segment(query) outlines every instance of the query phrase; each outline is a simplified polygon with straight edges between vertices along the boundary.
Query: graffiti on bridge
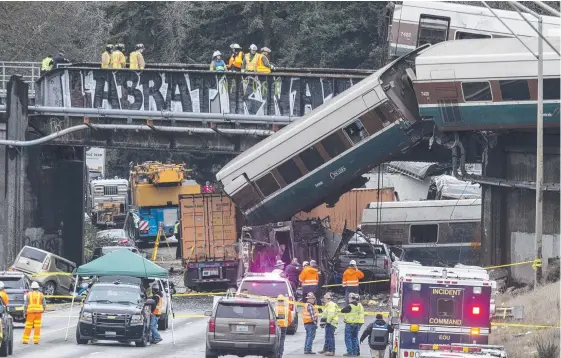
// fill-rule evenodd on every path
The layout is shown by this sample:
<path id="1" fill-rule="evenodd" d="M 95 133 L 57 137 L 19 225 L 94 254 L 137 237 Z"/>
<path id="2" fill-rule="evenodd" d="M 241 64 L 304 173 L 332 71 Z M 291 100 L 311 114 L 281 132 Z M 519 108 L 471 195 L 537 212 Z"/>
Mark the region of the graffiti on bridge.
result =
<path id="1" fill-rule="evenodd" d="M 34 240 L 27 236 L 24 237 L 23 244 L 25 246 L 29 246 L 37 248 L 42 250 L 47 251 L 60 256 L 63 254 L 62 249 L 63 247 L 62 242 L 62 238 L 54 235 L 45 235 L 44 237 Z"/>
<path id="2" fill-rule="evenodd" d="M 50 106 L 158 111 L 205 113 L 225 113 L 255 115 L 301 116 L 324 103 L 360 81 L 363 77 L 345 78 L 326 75 L 322 77 L 291 76 L 287 75 L 271 76 L 261 76 L 236 73 L 222 73 L 174 71 L 161 72 L 155 71 L 118 71 L 75 69 L 70 68 L 47 76 L 48 84 L 43 90 L 51 92 L 45 98 L 43 105 Z"/>

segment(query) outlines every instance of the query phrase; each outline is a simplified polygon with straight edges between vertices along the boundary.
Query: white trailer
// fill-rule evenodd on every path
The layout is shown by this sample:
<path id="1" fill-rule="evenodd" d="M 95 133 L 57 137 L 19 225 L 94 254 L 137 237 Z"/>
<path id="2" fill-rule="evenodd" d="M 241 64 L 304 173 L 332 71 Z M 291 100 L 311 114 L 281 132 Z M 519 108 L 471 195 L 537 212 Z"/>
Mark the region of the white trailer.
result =
<path id="1" fill-rule="evenodd" d="M 106 148 L 102 148 L 90 147 L 86 152 L 86 165 L 88 169 L 89 176 L 89 180 L 96 179 L 101 179 L 105 177 L 105 170 L 106 152 Z"/>

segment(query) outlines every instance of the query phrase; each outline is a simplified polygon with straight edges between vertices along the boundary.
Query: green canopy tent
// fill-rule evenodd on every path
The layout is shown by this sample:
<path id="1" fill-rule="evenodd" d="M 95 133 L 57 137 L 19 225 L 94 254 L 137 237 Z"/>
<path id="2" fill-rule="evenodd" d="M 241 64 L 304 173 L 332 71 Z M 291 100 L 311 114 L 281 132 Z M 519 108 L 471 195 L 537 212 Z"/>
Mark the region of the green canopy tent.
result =
<path id="1" fill-rule="evenodd" d="M 86 264 L 79 267 L 75 273 L 79 276 L 126 276 L 142 278 L 168 278 L 168 271 L 137 254 L 125 248 L 123 248 L 109 253 Z"/>
<path id="2" fill-rule="evenodd" d="M 75 273 L 76 277 L 74 291 L 76 293 L 77 283 L 79 280 L 79 276 L 125 276 L 141 278 L 168 278 L 168 271 L 139 255 L 125 248 L 123 248 L 109 253 L 86 264 L 79 267 Z M 65 340 L 67 340 L 74 300 L 72 300 L 70 310 L 66 335 Z M 171 304 L 171 296 L 167 296 L 170 304 L 170 311 L 172 311 Z M 172 320 L 172 338 L 174 335 L 173 318 Z M 169 295 L 169 285 L 167 294 Z M 174 337 L 172 342 L 175 344 Z"/>

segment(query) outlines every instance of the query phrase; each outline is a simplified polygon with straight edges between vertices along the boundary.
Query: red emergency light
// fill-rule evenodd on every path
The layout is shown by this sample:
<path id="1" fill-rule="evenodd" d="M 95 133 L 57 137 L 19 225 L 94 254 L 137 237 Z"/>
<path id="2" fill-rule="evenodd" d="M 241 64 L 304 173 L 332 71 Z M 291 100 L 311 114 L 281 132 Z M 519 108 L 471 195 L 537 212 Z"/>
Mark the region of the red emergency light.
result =
<path id="1" fill-rule="evenodd" d="M 452 345 L 424 344 L 420 344 L 418 349 L 425 350 L 439 350 L 457 352 L 481 352 L 481 348 L 479 347 L 468 347 L 457 345 Z"/>
<path id="2" fill-rule="evenodd" d="M 420 312 L 420 304 L 412 304 L 411 307 L 411 311 L 414 312 Z"/>

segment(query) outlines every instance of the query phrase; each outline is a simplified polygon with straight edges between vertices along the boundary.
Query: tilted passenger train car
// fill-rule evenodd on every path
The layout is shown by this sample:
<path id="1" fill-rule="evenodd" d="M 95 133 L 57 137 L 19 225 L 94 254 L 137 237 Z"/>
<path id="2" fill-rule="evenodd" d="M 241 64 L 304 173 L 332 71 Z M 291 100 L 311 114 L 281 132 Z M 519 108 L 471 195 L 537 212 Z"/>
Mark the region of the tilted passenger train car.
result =
<path id="1" fill-rule="evenodd" d="M 445 42 L 434 45 L 420 53 L 415 59 L 416 65 L 414 84 L 421 117 L 428 120 L 433 120 L 438 128 L 443 131 L 496 130 L 516 128 L 536 128 L 537 106 L 538 65 L 536 57 L 529 52 L 517 38 L 504 39 L 452 41 Z M 560 93 L 560 58 L 544 41 L 543 86 L 544 127 L 559 127 Z M 537 55 L 538 38 L 526 38 L 521 40 Z M 548 37 L 549 42 L 559 50 L 559 38 Z"/>
<path id="2" fill-rule="evenodd" d="M 391 17 L 388 31 L 390 34 L 388 39 L 389 45 L 389 58 L 392 59 L 402 55 L 426 43 L 433 44 L 453 40 L 513 37 L 509 30 L 485 7 L 468 5 L 439 1 L 425 2 L 407 1 L 400 4 L 395 4 L 392 13 L 387 17 Z M 537 37 L 536 33 L 520 16 L 516 11 L 501 10 L 495 9 L 495 13 L 520 37 Z M 544 34 L 551 35 L 561 27 L 561 19 L 551 16 L 542 16 Z M 525 14 L 528 20 L 537 28 L 537 21 L 533 16 Z"/>
<path id="3" fill-rule="evenodd" d="M 249 221 L 255 225 L 286 220 L 301 210 L 308 211 L 323 203 L 334 204 L 342 194 L 356 187 L 362 186 L 367 180 L 360 175 L 378 164 L 418 143 L 424 133 L 419 123 L 418 109 L 411 81 L 406 73 L 420 48 L 386 66 L 315 110 L 249 149 L 224 166 L 217 176 L 225 191 L 239 207 Z"/>

